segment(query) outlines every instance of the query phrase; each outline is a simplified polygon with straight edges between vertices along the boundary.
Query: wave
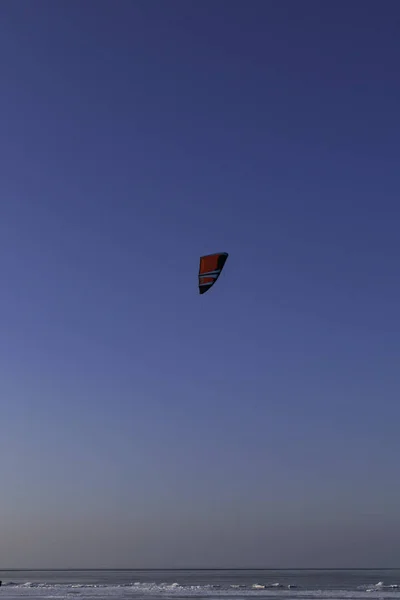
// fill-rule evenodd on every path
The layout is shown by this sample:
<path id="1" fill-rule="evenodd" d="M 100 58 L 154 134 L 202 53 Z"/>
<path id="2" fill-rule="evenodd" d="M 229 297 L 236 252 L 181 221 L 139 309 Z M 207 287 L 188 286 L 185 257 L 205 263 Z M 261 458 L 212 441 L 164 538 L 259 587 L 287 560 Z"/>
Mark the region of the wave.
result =
<path id="1" fill-rule="evenodd" d="M 381 581 L 374 585 L 375 586 L 370 586 L 366 588 L 366 592 L 370 593 L 371 592 L 382 590 L 396 590 L 400 589 L 400 586 L 397 584 L 386 585 Z"/>
<path id="2" fill-rule="evenodd" d="M 28 582 L 20 583 L 10 581 L 2 583 L 2 587 L 25 590 L 53 590 L 57 597 L 61 597 L 63 593 L 85 595 L 85 589 L 92 597 L 98 589 L 110 595 L 119 590 L 120 594 L 124 589 L 129 593 L 129 597 L 136 596 L 207 596 L 265 596 L 270 597 L 283 596 L 287 598 L 297 598 L 301 600 L 321 598 L 327 600 L 376 599 L 381 600 L 400 596 L 400 586 L 397 584 L 385 585 L 383 581 L 373 585 L 360 586 L 353 590 L 347 589 L 319 589 L 319 590 L 303 588 L 294 584 L 268 583 L 256 582 L 252 584 L 205 584 L 201 585 L 183 584 L 177 582 L 171 583 L 142 582 L 120 583 L 77 583 Z"/>

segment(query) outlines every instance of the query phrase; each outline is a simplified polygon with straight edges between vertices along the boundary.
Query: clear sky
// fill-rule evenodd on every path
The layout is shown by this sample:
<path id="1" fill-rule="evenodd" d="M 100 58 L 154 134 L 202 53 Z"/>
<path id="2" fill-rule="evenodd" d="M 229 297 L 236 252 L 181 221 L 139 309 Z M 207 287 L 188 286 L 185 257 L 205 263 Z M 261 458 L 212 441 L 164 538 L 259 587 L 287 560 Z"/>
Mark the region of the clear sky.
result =
<path id="1" fill-rule="evenodd" d="M 398 1 L 138 0 L 4 0 L 0 4 L 0 233 L 2 284 L 0 290 L 0 565 L 4 567 L 393 566 L 400 563 L 400 334 L 399 231 L 400 209 L 400 6 Z M 200 297 L 197 285 L 199 255 L 216 251 L 230 252 L 223 274 L 213 289 Z"/>

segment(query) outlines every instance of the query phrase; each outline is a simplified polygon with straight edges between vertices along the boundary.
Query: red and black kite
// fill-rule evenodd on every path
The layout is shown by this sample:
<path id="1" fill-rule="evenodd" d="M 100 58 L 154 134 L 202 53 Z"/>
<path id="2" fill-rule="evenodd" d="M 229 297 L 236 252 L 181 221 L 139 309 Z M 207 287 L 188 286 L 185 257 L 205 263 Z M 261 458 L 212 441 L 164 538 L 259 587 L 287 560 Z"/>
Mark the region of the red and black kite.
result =
<path id="1" fill-rule="evenodd" d="M 203 256 L 200 258 L 199 279 L 199 293 L 203 294 L 209 290 L 219 278 L 229 254 L 224 252 Z"/>

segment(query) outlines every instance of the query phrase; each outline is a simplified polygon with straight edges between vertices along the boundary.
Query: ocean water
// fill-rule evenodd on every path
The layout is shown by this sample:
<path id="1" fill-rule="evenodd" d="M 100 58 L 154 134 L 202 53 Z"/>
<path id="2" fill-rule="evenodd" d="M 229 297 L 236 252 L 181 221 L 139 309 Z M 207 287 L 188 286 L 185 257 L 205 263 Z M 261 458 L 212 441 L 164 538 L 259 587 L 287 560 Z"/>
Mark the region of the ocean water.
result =
<path id="1" fill-rule="evenodd" d="M 41 599 L 64 600 L 170 600 L 184 598 L 228 599 L 237 600 L 259 597 L 271 600 L 285 599 L 302 600 L 310 599 L 337 600 L 400 600 L 400 569 L 398 570 L 164 570 L 121 570 L 9 571 L 0 571 L 0 578 L 3 583 L 0 589 L 1 600 L 36 600 Z"/>

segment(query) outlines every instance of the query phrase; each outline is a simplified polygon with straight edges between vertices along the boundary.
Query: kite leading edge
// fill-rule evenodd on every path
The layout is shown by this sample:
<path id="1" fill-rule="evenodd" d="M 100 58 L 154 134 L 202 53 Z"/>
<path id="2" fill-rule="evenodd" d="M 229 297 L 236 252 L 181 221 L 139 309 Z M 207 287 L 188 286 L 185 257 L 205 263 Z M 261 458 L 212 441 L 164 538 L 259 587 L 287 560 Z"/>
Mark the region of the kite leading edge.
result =
<path id="1" fill-rule="evenodd" d="M 219 277 L 228 257 L 228 253 L 224 252 L 220 253 L 216 253 L 200 257 L 199 278 L 199 293 L 203 294 L 209 290 L 212 287 Z"/>

